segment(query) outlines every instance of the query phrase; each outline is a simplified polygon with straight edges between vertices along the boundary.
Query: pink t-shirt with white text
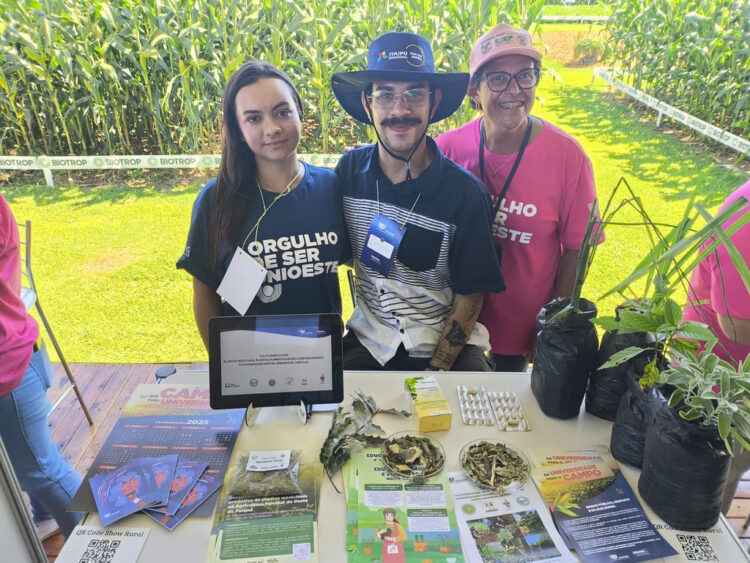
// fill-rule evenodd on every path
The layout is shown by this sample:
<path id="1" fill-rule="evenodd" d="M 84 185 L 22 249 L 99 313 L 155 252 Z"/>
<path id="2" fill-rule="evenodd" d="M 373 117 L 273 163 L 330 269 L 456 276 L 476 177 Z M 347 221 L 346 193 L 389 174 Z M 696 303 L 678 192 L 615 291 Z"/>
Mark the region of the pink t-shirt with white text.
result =
<path id="1" fill-rule="evenodd" d="M 21 278 L 18 228 L 13 215 L 4 197 L 0 193 L 0 396 L 4 396 L 16 388 L 25 374 L 38 334 L 38 327 L 33 318 L 29 316 L 21 297 Z"/>
<path id="2" fill-rule="evenodd" d="M 493 229 L 495 241 L 503 246 L 502 271 L 506 285 L 506 292 L 486 294 L 479 321 L 489 329 L 493 353 L 512 355 L 522 354 L 535 329 L 535 318 L 541 307 L 552 299 L 556 273 L 564 249 L 578 249 L 584 236 L 591 205 L 596 197 L 591 162 L 577 141 L 558 128 L 545 122 L 542 133 L 528 145 L 516 173 L 494 220 Z M 480 178 L 478 149 L 479 145 L 479 118 L 437 137 L 436 141 L 444 154 Z M 495 202 L 518 154 L 496 155 L 484 149 L 485 182 Z"/>
<path id="3" fill-rule="evenodd" d="M 716 355 L 736 365 L 750 354 L 750 347 L 727 337 L 719 326 L 717 314 L 740 319 L 750 319 L 750 294 L 724 246 L 720 245 L 715 252 L 710 253 L 693 271 L 690 281 L 689 305 L 684 309 L 684 319 L 705 322 L 718 338 L 723 347 L 717 344 L 713 350 Z M 750 263 L 750 224 L 746 224 L 729 238 L 746 263 Z M 750 202 L 750 182 L 747 182 L 730 195 L 721 207 L 720 211 L 742 196 Z M 750 203 L 746 205 L 722 226 L 725 230 L 742 215 L 750 210 Z M 702 305 L 696 305 L 701 301 L 708 301 Z"/>

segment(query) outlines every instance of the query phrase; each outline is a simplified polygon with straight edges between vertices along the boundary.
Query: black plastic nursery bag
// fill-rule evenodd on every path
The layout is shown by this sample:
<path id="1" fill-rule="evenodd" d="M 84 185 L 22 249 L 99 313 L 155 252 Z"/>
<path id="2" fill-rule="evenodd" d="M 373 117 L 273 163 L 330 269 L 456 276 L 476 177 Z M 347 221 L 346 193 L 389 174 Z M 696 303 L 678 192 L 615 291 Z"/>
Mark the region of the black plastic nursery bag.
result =
<path id="1" fill-rule="evenodd" d="M 620 400 L 627 388 L 629 370 L 634 374 L 642 374 L 645 366 L 653 357 L 653 350 L 644 352 L 617 366 L 604 369 L 597 369 L 602 365 L 614 354 L 629 347 L 636 347 L 645 348 L 653 346 L 652 340 L 647 333 L 642 332 L 621 334 L 616 331 L 606 331 L 602 338 L 594 368 L 590 377 L 586 394 L 586 411 L 593 415 L 608 420 L 614 420 Z"/>
<path id="2" fill-rule="evenodd" d="M 642 472 L 638 483 L 639 493 L 659 517 L 672 527 L 682 530 L 704 530 L 714 525 L 719 518 L 731 457 L 727 452 L 716 427 L 706 428 L 682 419 L 675 410 L 667 406 L 665 398 L 651 401 L 652 417 L 646 436 Z"/>
<path id="3" fill-rule="evenodd" d="M 595 328 L 589 320 L 597 315 L 597 309 L 593 303 L 584 299 L 580 299 L 580 311 L 563 317 L 555 317 L 570 301 L 569 297 L 554 300 L 543 307 L 537 316 L 537 325 L 540 330 L 537 340 L 537 347 L 531 377 L 531 388 L 543 412 L 548 416 L 559 418 L 570 418 L 578 415 L 585 392 L 589 376 L 594 364 L 598 347 L 598 337 Z"/>
<path id="4" fill-rule="evenodd" d="M 642 465 L 644 442 L 650 414 L 649 407 L 650 403 L 649 395 L 642 390 L 638 383 L 638 375 L 631 371 L 625 378 L 626 389 L 622 396 L 617 408 L 611 435 L 610 449 L 613 456 L 619 461 L 638 467 Z"/>

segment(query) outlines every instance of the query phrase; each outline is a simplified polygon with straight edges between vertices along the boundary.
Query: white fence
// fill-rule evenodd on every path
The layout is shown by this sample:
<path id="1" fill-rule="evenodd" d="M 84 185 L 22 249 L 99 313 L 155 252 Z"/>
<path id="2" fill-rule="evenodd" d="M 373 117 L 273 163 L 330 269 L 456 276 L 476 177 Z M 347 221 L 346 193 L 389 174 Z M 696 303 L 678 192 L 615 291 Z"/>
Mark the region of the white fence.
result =
<path id="1" fill-rule="evenodd" d="M 750 142 L 744 139 L 688 114 L 633 87 L 626 84 L 619 79 L 613 76 L 613 72 L 610 68 L 596 67 L 594 71 L 594 76 L 602 79 L 612 86 L 658 112 L 657 127 L 661 124 L 661 120 L 665 116 L 669 117 L 698 132 L 742 154 L 750 156 Z"/>
<path id="2" fill-rule="evenodd" d="M 48 186 L 55 187 L 51 171 L 58 170 L 144 169 L 171 168 L 197 168 L 218 169 L 222 155 L 140 155 L 120 156 L 116 155 L 102 156 L 71 156 L 49 157 L 44 155 L 35 157 L 0 156 L 0 170 L 43 170 Z M 341 155 L 337 154 L 299 154 L 300 158 L 309 164 L 331 168 L 335 167 Z"/>

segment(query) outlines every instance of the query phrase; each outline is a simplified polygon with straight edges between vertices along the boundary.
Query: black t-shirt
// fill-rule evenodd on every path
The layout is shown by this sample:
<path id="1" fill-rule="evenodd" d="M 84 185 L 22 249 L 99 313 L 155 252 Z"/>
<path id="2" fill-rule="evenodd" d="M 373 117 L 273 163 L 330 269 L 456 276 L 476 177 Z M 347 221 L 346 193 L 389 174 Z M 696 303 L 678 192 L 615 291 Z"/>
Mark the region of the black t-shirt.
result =
<path id="1" fill-rule="evenodd" d="M 211 180 L 202 190 L 194 204 L 189 235 L 185 250 L 177 264 L 210 288 L 217 289 L 239 244 L 248 254 L 260 260 L 268 271 L 265 280 L 246 314 L 257 315 L 320 313 L 341 313 L 341 306 L 337 270 L 338 263 L 349 259 L 349 247 L 346 237 L 339 186 L 336 175 L 330 170 L 305 164 L 306 174 L 299 186 L 275 202 L 261 221 L 257 233 L 249 234 L 262 212 L 262 207 L 255 200 L 243 222 L 237 241 L 221 241 L 220 253 L 216 269 L 212 268 L 208 255 L 208 230 L 215 180 Z M 222 308 L 223 315 L 239 315 L 228 303 L 224 302 Z M 267 208 L 278 194 L 264 191 L 263 195 Z"/>

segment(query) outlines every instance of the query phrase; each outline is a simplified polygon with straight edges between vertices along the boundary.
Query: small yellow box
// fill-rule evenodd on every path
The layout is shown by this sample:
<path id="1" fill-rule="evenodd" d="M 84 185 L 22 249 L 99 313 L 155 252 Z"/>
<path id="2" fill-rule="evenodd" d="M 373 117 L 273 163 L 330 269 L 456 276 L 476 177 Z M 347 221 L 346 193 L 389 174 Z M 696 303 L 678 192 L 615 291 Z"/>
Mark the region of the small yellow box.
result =
<path id="1" fill-rule="evenodd" d="M 452 414 L 449 405 L 441 391 L 437 381 L 434 376 L 423 376 L 405 379 L 405 388 L 412 401 L 412 412 L 417 421 L 419 432 L 429 432 L 451 429 Z"/>

